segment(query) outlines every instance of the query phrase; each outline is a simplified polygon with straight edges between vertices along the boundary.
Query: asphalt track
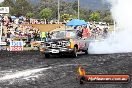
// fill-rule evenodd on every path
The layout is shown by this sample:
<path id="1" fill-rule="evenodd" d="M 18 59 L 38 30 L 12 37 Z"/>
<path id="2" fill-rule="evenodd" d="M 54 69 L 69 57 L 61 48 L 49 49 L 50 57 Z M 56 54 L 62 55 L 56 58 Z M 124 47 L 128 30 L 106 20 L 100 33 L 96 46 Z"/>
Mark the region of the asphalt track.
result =
<path id="1" fill-rule="evenodd" d="M 122 83 L 114 84 L 102 84 L 104 83 L 98 84 L 86 83 L 82 85 L 79 84 L 77 78 L 76 80 L 77 74 L 77 68 L 80 63 L 86 70 L 88 75 L 89 74 L 127 74 L 131 75 L 132 73 L 132 53 L 122 54 L 99 55 L 89 55 L 79 54 L 78 58 L 71 58 L 66 56 L 60 57 L 52 57 L 48 59 L 42 58 L 40 58 L 39 52 L 35 51 L 18 52 L 20 53 L 14 52 L 0 51 L 0 88 L 131 88 L 132 86 L 132 82 L 130 81 L 129 83 L 123 84 Z"/>

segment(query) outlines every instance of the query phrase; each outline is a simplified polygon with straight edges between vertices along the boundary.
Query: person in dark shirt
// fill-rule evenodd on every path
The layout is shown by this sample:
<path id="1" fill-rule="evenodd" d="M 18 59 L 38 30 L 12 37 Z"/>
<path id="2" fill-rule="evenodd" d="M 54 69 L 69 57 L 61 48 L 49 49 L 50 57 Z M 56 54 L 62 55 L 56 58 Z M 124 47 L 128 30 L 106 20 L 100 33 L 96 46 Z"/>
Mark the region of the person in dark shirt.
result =
<path id="1" fill-rule="evenodd" d="M 106 28 L 104 28 L 103 33 L 103 37 L 106 38 L 108 34 L 108 29 Z"/>
<path id="2" fill-rule="evenodd" d="M 78 38 L 82 38 L 82 31 L 83 30 L 79 29 L 77 31 L 77 36 Z"/>
<path id="3" fill-rule="evenodd" d="M 7 38 L 10 38 L 11 33 L 9 31 L 7 34 Z"/>

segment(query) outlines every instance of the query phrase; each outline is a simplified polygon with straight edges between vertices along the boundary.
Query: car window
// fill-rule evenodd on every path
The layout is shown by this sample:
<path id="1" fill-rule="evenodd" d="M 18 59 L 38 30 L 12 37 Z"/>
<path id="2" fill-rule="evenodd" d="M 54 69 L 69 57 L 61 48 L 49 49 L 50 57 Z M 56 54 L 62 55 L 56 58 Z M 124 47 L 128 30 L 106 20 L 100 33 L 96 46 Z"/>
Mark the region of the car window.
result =
<path id="1" fill-rule="evenodd" d="M 75 38 L 76 36 L 76 32 L 75 31 L 71 31 L 65 30 L 67 31 L 58 31 L 53 33 L 52 35 L 52 39 L 56 39 L 69 38 Z"/>

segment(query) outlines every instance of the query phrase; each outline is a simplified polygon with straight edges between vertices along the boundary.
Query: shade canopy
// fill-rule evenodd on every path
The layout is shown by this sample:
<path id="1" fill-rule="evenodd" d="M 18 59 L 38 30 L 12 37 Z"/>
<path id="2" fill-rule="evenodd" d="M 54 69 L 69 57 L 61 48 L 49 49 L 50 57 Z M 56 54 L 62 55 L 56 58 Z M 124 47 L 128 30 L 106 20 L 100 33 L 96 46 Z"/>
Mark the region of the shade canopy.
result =
<path id="1" fill-rule="evenodd" d="M 87 24 L 84 20 L 74 19 L 70 21 L 65 25 L 68 26 L 76 26 L 87 25 Z"/>

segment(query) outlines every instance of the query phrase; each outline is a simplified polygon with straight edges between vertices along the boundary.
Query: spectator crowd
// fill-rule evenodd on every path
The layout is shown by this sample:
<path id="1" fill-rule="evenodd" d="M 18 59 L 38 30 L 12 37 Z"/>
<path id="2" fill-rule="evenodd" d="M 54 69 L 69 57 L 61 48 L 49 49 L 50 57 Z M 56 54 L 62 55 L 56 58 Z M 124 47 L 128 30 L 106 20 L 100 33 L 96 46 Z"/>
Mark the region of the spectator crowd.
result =
<path id="1" fill-rule="evenodd" d="M 39 29 L 32 26 L 24 26 L 20 24 L 44 24 L 44 21 L 32 19 L 28 19 L 23 17 L 19 18 L 19 17 L 14 19 L 10 17 L 5 15 L 6 16 L 1 16 L 1 21 L 3 24 L 4 25 L 2 31 L 2 42 L 5 42 L 10 43 L 8 42 L 17 40 L 22 41 L 28 42 L 41 41 L 46 41 L 48 39 L 54 37 L 52 36 L 54 32 L 41 32 Z M 95 38 L 101 37 L 106 38 L 108 34 L 108 27 L 101 28 L 97 26 L 93 23 L 89 23 L 89 26 L 84 26 L 74 27 L 75 31 L 76 29 L 78 33 L 77 33 L 79 37 L 88 38 L 92 38 L 97 39 Z"/>
<path id="2" fill-rule="evenodd" d="M 107 38 L 109 30 L 108 24 L 105 28 L 105 26 L 101 27 L 93 23 L 89 23 L 89 25 L 87 26 L 78 26 L 73 28 L 78 31 L 77 32 L 77 33 L 80 38 L 89 38 L 96 39 L 103 38 Z"/>

